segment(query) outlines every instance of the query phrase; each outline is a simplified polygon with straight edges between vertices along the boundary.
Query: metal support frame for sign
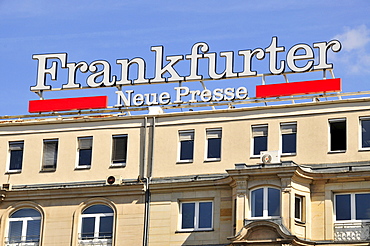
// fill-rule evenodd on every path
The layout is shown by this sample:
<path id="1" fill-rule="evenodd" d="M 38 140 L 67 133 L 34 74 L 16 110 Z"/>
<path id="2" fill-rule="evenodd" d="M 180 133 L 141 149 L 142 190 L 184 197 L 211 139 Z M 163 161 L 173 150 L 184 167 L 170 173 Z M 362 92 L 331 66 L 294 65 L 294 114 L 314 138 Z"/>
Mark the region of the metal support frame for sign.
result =
<path id="1" fill-rule="evenodd" d="M 122 86 L 120 85 L 116 85 L 116 86 L 118 90 L 118 91 L 122 91 Z M 127 112 L 128 115 L 131 115 L 131 112 L 129 111 L 124 110 L 126 111 L 124 112 Z M 123 108 L 127 109 L 129 108 L 125 107 Z M 122 111 L 122 113 L 123 113 L 123 112 Z"/>

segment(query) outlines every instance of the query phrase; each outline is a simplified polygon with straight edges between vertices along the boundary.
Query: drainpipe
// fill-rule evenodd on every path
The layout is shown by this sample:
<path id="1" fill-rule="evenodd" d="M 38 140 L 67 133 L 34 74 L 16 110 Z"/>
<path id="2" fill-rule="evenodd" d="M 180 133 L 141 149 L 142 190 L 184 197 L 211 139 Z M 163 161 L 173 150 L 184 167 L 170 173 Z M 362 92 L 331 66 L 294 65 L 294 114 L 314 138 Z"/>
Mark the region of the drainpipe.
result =
<path id="1" fill-rule="evenodd" d="M 145 207 L 144 220 L 143 241 L 143 246 L 148 246 L 149 236 L 150 211 L 150 207 L 151 195 L 149 186 L 151 178 L 152 172 L 152 167 L 154 159 L 154 150 L 155 122 L 156 118 L 154 116 L 153 119 L 151 136 L 149 138 L 148 148 L 150 145 L 151 151 L 149 152 L 150 156 L 149 162 L 148 160 L 147 162 L 146 153 L 146 146 L 144 145 L 144 167 L 144 174 L 147 176 L 143 178 L 143 181 L 145 181 L 144 185 L 145 197 Z M 145 118 L 145 134 L 144 143 L 145 145 L 146 143 L 147 118 L 146 116 Z"/>

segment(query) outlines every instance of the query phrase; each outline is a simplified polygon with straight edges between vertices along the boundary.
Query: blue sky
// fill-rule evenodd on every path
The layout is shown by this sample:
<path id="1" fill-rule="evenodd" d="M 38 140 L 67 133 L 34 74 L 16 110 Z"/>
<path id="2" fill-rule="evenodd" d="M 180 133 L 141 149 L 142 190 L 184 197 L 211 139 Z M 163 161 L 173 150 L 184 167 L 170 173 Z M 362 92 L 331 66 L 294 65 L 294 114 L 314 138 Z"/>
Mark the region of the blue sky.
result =
<path id="1" fill-rule="evenodd" d="M 151 46 L 163 45 L 165 55 L 183 55 L 190 54 L 192 45 L 198 42 L 206 42 L 210 48 L 210 52 L 235 51 L 268 47 L 273 36 L 278 36 L 278 46 L 285 46 L 286 50 L 298 43 L 310 44 L 337 39 L 342 43 L 342 51 L 329 55 L 329 62 L 334 64 L 334 75 L 342 79 L 344 92 L 370 91 L 370 0 L 296 1 L 291 0 L 281 1 L 272 0 L 264 1 L 233 0 L 229 1 L 204 0 L 170 1 L 161 0 L 155 1 L 125 1 L 67 0 L 61 1 L 39 0 L 0 0 L 0 94 L 1 100 L 0 115 L 14 115 L 27 114 L 29 101 L 38 99 L 37 95 L 29 89 L 36 84 L 37 70 L 37 61 L 32 59 L 32 54 L 55 53 L 68 53 L 68 62 L 106 60 L 111 64 L 113 74 L 119 74 L 120 69 L 115 63 L 117 59 L 131 59 L 135 57 L 143 57 L 147 63 L 147 78 L 153 78 L 155 53 L 150 50 Z M 110 107 L 116 103 L 115 89 L 100 89 L 94 89 L 54 92 L 44 92 L 45 99 L 101 95 L 108 95 Z M 262 83 L 259 78 L 246 78 L 209 82 L 205 85 L 210 88 L 236 87 L 242 84 L 248 88 L 252 97 L 255 85 Z M 173 91 L 174 84 L 160 85 L 136 86 L 124 89 L 133 89 L 139 93 Z M 252 67 L 260 73 L 269 73 L 267 62 L 255 60 Z M 186 77 L 189 73 L 189 64 L 187 60 L 174 66 L 180 74 Z M 309 78 L 304 74 L 297 74 L 288 78 L 292 81 L 301 81 Z M 62 70 L 58 81 L 49 81 L 53 86 L 58 87 L 65 82 Z M 322 79 L 322 74 L 313 72 L 309 79 Z M 283 82 L 283 76 L 274 76 L 270 81 Z M 187 86 L 193 89 L 200 87 L 199 83 L 191 82 Z M 240 63 L 236 63 L 235 70 L 241 69 Z M 223 65 L 220 61 L 220 72 Z"/>

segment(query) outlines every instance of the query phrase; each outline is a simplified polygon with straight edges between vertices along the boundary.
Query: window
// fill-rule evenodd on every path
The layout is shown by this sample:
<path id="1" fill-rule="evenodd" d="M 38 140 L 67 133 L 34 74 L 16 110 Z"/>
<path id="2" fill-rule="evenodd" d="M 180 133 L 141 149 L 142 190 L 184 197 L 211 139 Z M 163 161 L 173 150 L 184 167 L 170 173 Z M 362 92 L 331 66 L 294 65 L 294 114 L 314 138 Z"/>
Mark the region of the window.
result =
<path id="1" fill-rule="evenodd" d="M 251 192 L 251 217 L 259 217 L 263 218 L 274 217 L 280 216 L 280 190 L 273 188 L 263 187 L 265 188 L 262 188 L 256 189 Z"/>
<path id="2" fill-rule="evenodd" d="M 191 162 L 193 161 L 194 143 L 194 130 L 189 130 L 185 131 L 179 131 L 179 161 L 182 162 Z"/>
<path id="3" fill-rule="evenodd" d="M 111 242 L 112 237 L 113 233 L 113 216 L 114 214 L 113 209 L 105 205 L 92 205 L 83 211 L 82 216 L 81 214 L 82 219 L 81 224 L 81 233 L 79 239 L 83 241 L 96 240 L 95 243 Z M 110 244 L 98 244 L 101 245 L 112 245 Z"/>
<path id="4" fill-rule="evenodd" d="M 7 245 L 23 245 L 34 246 L 39 245 L 41 221 L 41 215 L 38 211 L 34 209 L 27 208 L 25 209 L 21 209 L 15 212 L 10 216 L 9 221 L 8 237 L 6 240 Z"/>
<path id="5" fill-rule="evenodd" d="M 22 168 L 23 156 L 24 142 L 22 141 L 18 141 L 16 142 L 9 142 L 9 156 L 10 154 L 9 166 L 8 170 L 11 172 L 16 172 L 21 171 Z"/>
<path id="6" fill-rule="evenodd" d="M 222 130 L 220 129 L 208 129 L 206 130 L 207 144 L 207 155 L 206 159 L 209 160 L 220 160 L 221 158 L 221 142 Z"/>
<path id="7" fill-rule="evenodd" d="M 268 126 L 266 125 L 259 125 L 257 126 L 252 126 L 252 142 L 253 140 L 252 147 L 253 148 L 252 150 L 253 156 L 260 156 L 260 152 L 263 151 L 267 151 L 268 130 Z"/>
<path id="8" fill-rule="evenodd" d="M 361 120 L 360 118 L 361 126 L 361 149 L 370 149 L 370 118 L 362 118 Z"/>
<path id="9" fill-rule="evenodd" d="M 296 154 L 296 140 L 297 124 L 295 123 L 284 123 L 280 125 L 281 135 L 281 146 L 282 154 L 288 155 L 291 154 Z"/>
<path id="10" fill-rule="evenodd" d="M 55 170 L 56 168 L 57 163 L 58 147 L 58 139 L 49 139 L 43 141 L 43 157 L 42 170 Z"/>
<path id="11" fill-rule="evenodd" d="M 88 168 L 91 166 L 92 152 L 92 142 L 93 138 L 91 137 L 79 137 L 78 140 L 78 168 Z"/>
<path id="12" fill-rule="evenodd" d="M 304 212 L 302 210 L 303 206 L 303 198 L 299 196 L 295 196 L 295 219 L 299 221 L 302 221 L 303 219 L 302 213 Z"/>
<path id="13" fill-rule="evenodd" d="M 213 201 L 197 201 L 195 202 L 182 202 L 180 208 L 180 220 L 181 230 L 210 230 L 214 227 L 212 226 L 213 222 Z"/>
<path id="14" fill-rule="evenodd" d="M 114 135 L 113 138 L 113 147 L 112 152 L 113 150 L 112 157 L 112 166 L 124 166 L 126 165 L 127 149 L 127 135 Z"/>
<path id="15" fill-rule="evenodd" d="M 355 194 L 339 194 L 335 195 L 335 205 L 336 219 L 337 221 L 350 220 L 370 220 L 370 193 L 359 193 Z"/>
<path id="16" fill-rule="evenodd" d="M 346 150 L 346 120 L 344 119 L 331 119 L 333 120 L 329 120 L 330 130 L 330 151 L 338 151 L 342 152 Z"/>

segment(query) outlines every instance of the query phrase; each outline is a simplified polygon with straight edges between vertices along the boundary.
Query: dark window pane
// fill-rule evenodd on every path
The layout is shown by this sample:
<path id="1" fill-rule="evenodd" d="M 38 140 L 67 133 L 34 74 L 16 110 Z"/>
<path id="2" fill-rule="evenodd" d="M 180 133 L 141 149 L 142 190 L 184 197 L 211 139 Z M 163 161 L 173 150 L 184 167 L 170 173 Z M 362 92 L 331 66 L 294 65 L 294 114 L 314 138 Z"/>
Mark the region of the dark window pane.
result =
<path id="1" fill-rule="evenodd" d="M 10 163 L 9 170 L 21 170 L 22 168 L 23 150 L 23 149 L 21 150 L 11 150 L 10 153 Z"/>
<path id="2" fill-rule="evenodd" d="M 199 228 L 211 228 L 212 226 L 212 202 L 200 202 L 199 205 Z"/>
<path id="3" fill-rule="evenodd" d="M 282 153 L 296 153 L 296 133 L 291 133 L 293 134 L 283 134 L 282 137 Z"/>
<path id="4" fill-rule="evenodd" d="M 280 216 L 280 190 L 272 188 L 268 188 L 268 216 Z"/>
<path id="5" fill-rule="evenodd" d="M 80 149 L 79 152 L 79 164 L 77 165 L 82 166 L 87 166 L 91 165 L 92 149 Z"/>
<path id="6" fill-rule="evenodd" d="M 208 145 L 207 158 L 220 158 L 221 156 L 221 138 L 209 138 L 208 141 Z"/>
<path id="7" fill-rule="evenodd" d="M 351 206 L 350 195 L 348 194 L 344 195 L 336 195 L 336 220 L 350 220 L 351 218 Z"/>
<path id="8" fill-rule="evenodd" d="M 370 194 L 357 194 L 355 195 L 356 213 L 356 218 L 357 220 L 361 220 L 370 219 Z"/>
<path id="9" fill-rule="evenodd" d="M 103 205 L 93 205 L 84 210 L 83 214 L 88 214 L 105 213 L 113 213 L 112 207 L 111 209 L 110 207 Z"/>
<path id="10" fill-rule="evenodd" d="M 370 146 L 370 120 L 363 120 L 361 121 L 362 127 L 362 148 L 369 148 Z"/>
<path id="11" fill-rule="evenodd" d="M 263 215 L 263 188 L 262 188 L 252 191 L 251 205 L 252 211 L 252 217 L 262 217 Z"/>
<path id="12" fill-rule="evenodd" d="M 194 141 L 192 140 L 189 140 L 185 141 L 181 141 L 180 144 L 180 160 L 192 160 L 193 158 Z"/>
<path id="13" fill-rule="evenodd" d="M 99 238 L 112 238 L 113 222 L 113 216 L 109 216 L 105 217 L 101 217 L 100 219 L 99 232 Z"/>
<path id="14" fill-rule="evenodd" d="M 260 152 L 263 151 L 267 151 L 267 136 L 257 136 L 259 137 L 254 137 L 254 146 L 253 155 L 260 155 Z"/>
<path id="15" fill-rule="evenodd" d="M 195 208 L 195 203 L 182 203 L 182 224 L 181 228 L 183 229 L 187 229 L 194 228 L 194 224 Z"/>
<path id="16" fill-rule="evenodd" d="M 331 122 L 330 124 L 331 144 L 331 151 L 346 150 L 346 121 L 341 121 L 339 122 Z"/>
<path id="17" fill-rule="evenodd" d="M 27 223 L 26 241 L 29 242 L 38 242 L 40 237 L 40 231 L 41 221 L 39 220 L 29 220 Z"/>
<path id="18" fill-rule="evenodd" d="M 301 216 L 302 210 L 301 212 L 302 208 L 302 204 L 301 202 L 302 202 L 301 198 L 295 197 L 295 218 L 300 220 L 302 219 Z"/>
<path id="19" fill-rule="evenodd" d="M 94 238 L 94 234 L 95 218 L 91 217 L 85 217 L 87 218 L 82 218 L 82 222 L 81 237 L 83 239 L 89 239 Z"/>
<path id="20" fill-rule="evenodd" d="M 39 217 L 41 216 L 39 212 L 37 210 L 33 209 L 21 209 L 19 210 L 18 210 L 11 215 L 10 218 L 15 218 L 32 217 Z"/>
<path id="21" fill-rule="evenodd" d="M 12 243 L 21 242 L 22 226 L 22 221 L 10 221 L 9 224 L 9 232 L 8 236 L 9 238 L 9 242 L 14 242 Z"/>
<path id="22" fill-rule="evenodd" d="M 115 163 L 124 163 L 126 162 L 127 148 L 127 136 L 113 136 L 113 149 L 112 162 Z"/>

